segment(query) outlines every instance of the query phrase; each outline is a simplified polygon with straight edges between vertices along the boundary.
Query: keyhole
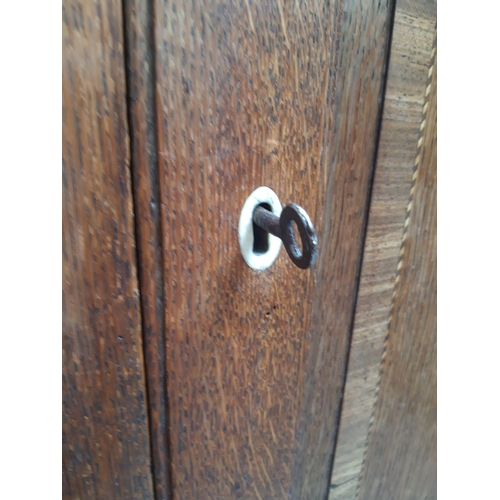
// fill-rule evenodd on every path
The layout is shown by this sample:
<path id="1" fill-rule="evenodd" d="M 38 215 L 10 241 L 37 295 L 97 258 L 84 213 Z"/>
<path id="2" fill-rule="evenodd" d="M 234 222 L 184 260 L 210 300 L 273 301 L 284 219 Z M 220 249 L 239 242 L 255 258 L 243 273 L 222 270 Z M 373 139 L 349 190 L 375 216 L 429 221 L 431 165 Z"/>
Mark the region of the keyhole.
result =
<path id="1" fill-rule="evenodd" d="M 282 206 L 279 199 L 274 191 L 265 186 L 260 186 L 252 192 L 246 200 L 243 206 L 238 224 L 238 241 L 243 258 L 250 268 L 257 271 L 261 271 L 266 269 L 271 266 L 278 256 L 282 245 L 282 240 L 268 233 L 253 223 L 253 217 L 255 209 L 260 206 L 260 210 L 268 210 L 279 218 L 282 211 Z"/>
<path id="2" fill-rule="evenodd" d="M 257 255 L 261 255 L 266 253 L 269 249 L 269 233 L 259 226 L 253 222 L 253 253 Z M 270 211 L 271 211 L 271 206 L 267 203 L 262 203 L 258 205 Z"/>

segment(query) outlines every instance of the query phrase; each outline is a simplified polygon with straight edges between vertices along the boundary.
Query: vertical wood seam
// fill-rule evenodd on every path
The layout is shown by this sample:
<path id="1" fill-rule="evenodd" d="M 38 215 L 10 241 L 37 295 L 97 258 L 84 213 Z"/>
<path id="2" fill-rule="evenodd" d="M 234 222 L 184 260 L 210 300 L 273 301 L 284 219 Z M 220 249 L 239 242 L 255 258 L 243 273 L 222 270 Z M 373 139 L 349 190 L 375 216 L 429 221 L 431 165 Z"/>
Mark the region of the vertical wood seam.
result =
<path id="1" fill-rule="evenodd" d="M 64 0 L 63 7 L 63 199 L 63 290 L 63 498 L 153 498 L 144 360 L 142 347 L 141 314 L 135 249 L 129 135 L 127 116 L 122 1 Z"/>
<path id="2" fill-rule="evenodd" d="M 159 248 L 160 257 L 156 271 L 158 300 L 155 306 L 160 308 L 159 321 L 159 331 L 157 337 L 159 348 L 157 360 L 160 372 L 165 376 L 163 386 L 158 389 L 164 393 L 164 407 L 159 409 L 160 417 L 165 419 L 165 450 L 157 449 L 160 445 L 153 439 L 153 427 L 150 392 L 155 384 L 147 364 L 147 350 L 150 340 L 147 335 L 145 295 L 145 278 L 142 274 L 144 256 L 148 251 L 141 238 L 141 220 L 144 216 L 139 208 L 139 190 L 136 176 L 142 165 L 138 165 L 133 137 L 136 132 L 136 125 L 131 105 L 134 98 L 131 94 L 132 81 L 130 39 L 131 32 L 140 28 L 130 18 L 132 8 L 127 0 L 122 0 L 125 71 L 125 85 L 127 112 L 127 123 L 130 137 L 129 147 L 134 225 L 134 234 L 136 243 L 135 254 L 140 301 L 142 346 L 143 352 L 146 391 L 147 419 L 151 455 L 150 459 L 151 473 L 153 480 L 155 500 L 172 499 L 172 482 L 170 462 L 170 445 L 167 384 L 165 330 L 164 261 L 164 254 L 162 233 L 163 229 L 161 211 L 159 211 L 157 220 L 152 221 L 156 227 L 156 242 Z M 146 103 L 148 113 L 152 116 L 152 135 L 141 135 L 140 141 L 146 140 L 154 152 L 154 166 L 156 182 L 152 182 L 151 191 L 151 200 L 159 209 L 161 201 L 161 190 L 159 180 L 160 173 L 158 159 L 158 130 L 156 118 L 157 99 L 156 94 L 156 57 L 154 15 L 155 4 L 153 0 L 146 0 L 150 15 L 145 19 L 147 32 L 147 50 L 150 54 L 150 66 L 146 78 L 150 97 Z M 165 455 L 166 471 L 155 457 L 161 454 Z M 161 486 L 162 481 L 166 481 L 166 490 L 164 493 Z"/>
<path id="3" fill-rule="evenodd" d="M 162 309 L 160 314 L 161 326 L 160 344 L 163 350 L 163 362 L 164 384 L 163 389 L 165 405 L 164 412 L 166 435 L 165 437 L 167 449 L 165 450 L 166 456 L 166 480 L 167 484 L 166 499 L 173 499 L 173 481 L 171 463 L 171 438 L 169 424 L 169 411 L 168 374 L 166 366 L 167 354 L 167 350 L 165 326 L 165 313 L 166 309 L 164 267 L 165 251 L 163 237 L 165 231 L 161 208 L 163 193 L 161 192 L 162 184 L 160 181 L 160 167 L 158 159 L 159 151 L 159 139 L 158 122 L 156 112 L 158 102 L 157 97 L 157 66 L 156 43 L 156 4 L 155 0 L 147 0 L 150 6 L 150 19 L 148 36 L 151 55 L 152 112 L 154 116 L 153 122 L 156 160 L 156 165 L 157 185 L 155 190 L 157 206 L 159 211 L 158 226 L 158 239 L 160 250 L 160 268 L 159 273 L 161 277 L 160 288 Z"/>
<path id="4" fill-rule="evenodd" d="M 368 429 L 360 472 L 357 479 L 357 484 L 355 500 L 359 497 L 361 482 L 365 469 L 368 445 L 375 417 L 376 408 L 384 369 L 386 356 L 390 335 L 390 329 L 392 322 L 396 296 L 399 289 L 398 285 L 400 278 L 402 266 L 402 262 L 405 250 L 405 243 L 411 218 L 414 191 L 421 161 L 421 152 L 423 139 L 427 124 L 426 119 L 433 71 L 435 63 L 437 40 L 435 35 L 432 49 L 424 98 L 424 102 L 422 108 L 422 117 L 419 134 L 410 190 L 409 195 L 406 215 L 404 223 L 398 262 L 391 301 L 390 311 L 387 323 L 386 335 L 384 340 L 379 372 Z"/>
<path id="5" fill-rule="evenodd" d="M 132 210 L 134 233 L 134 239 L 136 243 L 133 254 L 136 264 L 135 268 L 139 294 L 140 314 L 140 322 L 142 342 L 142 355 L 144 362 L 144 367 L 145 399 L 147 415 L 146 423 L 150 447 L 150 472 L 154 485 L 156 482 L 154 471 L 154 462 L 153 443 L 151 429 L 152 425 L 151 420 L 151 413 L 149 409 L 150 400 L 149 395 L 149 382 L 147 374 L 147 367 L 145 366 L 146 352 L 145 319 L 143 301 L 143 284 L 140 270 L 141 262 L 140 240 L 139 237 L 136 190 L 134 175 L 135 162 L 134 159 L 133 142 L 131 136 L 134 130 L 133 121 L 131 116 L 130 101 L 130 82 L 128 37 L 128 19 L 126 6 L 125 4 L 126 0 L 121 0 L 122 12 L 122 22 L 123 50 L 125 79 L 126 121 L 129 136 L 128 147 L 129 162 L 128 166 L 130 175 L 131 184 Z M 157 500 L 156 487 L 153 489 L 154 499 Z"/>

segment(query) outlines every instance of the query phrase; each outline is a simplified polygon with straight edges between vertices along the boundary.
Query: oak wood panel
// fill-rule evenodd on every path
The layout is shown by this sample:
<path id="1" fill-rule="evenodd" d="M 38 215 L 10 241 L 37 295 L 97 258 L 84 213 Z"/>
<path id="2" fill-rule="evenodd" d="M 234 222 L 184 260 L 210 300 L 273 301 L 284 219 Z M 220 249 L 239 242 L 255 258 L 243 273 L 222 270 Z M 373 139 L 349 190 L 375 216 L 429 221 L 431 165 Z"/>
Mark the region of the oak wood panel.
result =
<path id="1" fill-rule="evenodd" d="M 361 275 L 341 418 L 331 483 L 330 500 L 353 499 L 356 493 L 379 377 L 384 338 L 386 337 L 403 232 L 422 119 L 422 114 L 436 20 L 436 1 L 414 2 L 407 0 L 398 0 L 396 7 L 380 140 L 373 185 Z"/>
<path id="2" fill-rule="evenodd" d="M 153 2 L 138 0 L 124 0 L 126 64 L 131 160 L 138 255 L 138 264 L 146 374 L 147 380 L 153 474 L 156 500 L 170 499 L 170 466 L 168 432 L 168 403 L 166 389 L 165 334 L 162 250 L 162 227 L 160 217 L 160 198 L 157 152 L 154 43 Z"/>
<path id="3" fill-rule="evenodd" d="M 153 499 L 141 335 L 141 322 L 135 258 L 132 200 L 130 182 L 122 28 L 122 7 L 119 1 L 64 0 L 63 8 L 63 497 L 70 499 L 118 498 L 123 499 Z"/>
<path id="4" fill-rule="evenodd" d="M 370 176 L 373 160 L 388 37 L 388 4 L 356 1 L 313 4 L 285 4 L 281 2 L 180 2 L 156 0 L 155 15 L 158 147 L 164 251 L 165 325 L 173 489 L 173 498 L 324 498 L 327 491 L 355 297 Z M 271 269 L 259 273 L 249 269 L 240 255 L 237 236 L 238 215 L 248 194 L 262 184 L 275 190 L 283 203 L 293 201 L 305 206 L 319 233 L 320 255 L 315 268 L 306 272 L 296 269 L 283 251 Z"/>
<path id="5" fill-rule="evenodd" d="M 171 3 L 157 5 L 159 116 L 159 136 L 165 223 L 165 264 L 168 386 L 170 396 L 174 498 L 285 498 L 290 488 L 295 428 L 299 403 L 299 385 L 303 348 L 303 334 L 307 330 L 312 273 L 299 271 L 283 254 L 269 271 L 260 274 L 248 269 L 239 252 L 237 234 L 238 216 L 246 198 L 259 184 L 274 188 L 284 203 L 292 200 L 302 204 L 321 228 L 317 207 L 322 204 L 324 190 L 318 190 L 317 178 L 326 178 L 323 130 L 331 121 L 332 108 L 327 106 L 330 66 L 335 53 L 336 5 L 291 12 L 279 3 L 221 3 L 196 2 L 190 6 Z"/>
<path id="6" fill-rule="evenodd" d="M 426 91 L 428 99 L 426 103 L 425 120 L 422 124 L 423 133 L 411 193 L 405 232 L 401 249 L 400 269 L 396 285 L 394 305 L 389 325 L 389 333 L 383 358 L 381 382 L 359 487 L 359 499 L 383 498 L 403 500 L 410 499 L 437 499 L 437 459 L 436 452 L 437 418 L 437 360 L 436 356 L 437 308 L 436 248 L 437 212 L 436 207 L 437 187 L 437 67 L 434 63 L 430 68 L 431 81 Z"/>
<path id="7" fill-rule="evenodd" d="M 312 327 L 306 333 L 308 351 L 303 386 L 300 427 L 297 433 L 299 444 L 294 475 L 293 499 L 327 498 L 331 474 L 335 440 L 337 435 L 347 359 L 357 294 L 363 240 L 366 224 L 368 189 L 371 183 L 382 110 L 380 105 L 384 88 L 393 6 L 393 2 L 349 1 L 344 3 L 344 11 L 340 27 L 339 54 L 335 70 L 338 76 L 335 85 L 335 125 L 328 144 L 328 179 L 323 225 L 323 247 L 319 257 L 312 309 Z"/>

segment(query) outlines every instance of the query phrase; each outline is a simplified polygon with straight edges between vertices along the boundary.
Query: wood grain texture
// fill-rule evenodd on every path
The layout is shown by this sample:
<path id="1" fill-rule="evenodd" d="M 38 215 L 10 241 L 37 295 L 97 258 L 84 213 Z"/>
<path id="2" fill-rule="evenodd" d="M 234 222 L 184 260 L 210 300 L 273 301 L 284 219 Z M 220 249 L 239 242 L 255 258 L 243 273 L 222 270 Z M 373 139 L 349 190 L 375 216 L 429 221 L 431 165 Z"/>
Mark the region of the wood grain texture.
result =
<path id="1" fill-rule="evenodd" d="M 70 499 L 153 499 L 141 334 L 141 322 L 135 260 L 132 200 L 130 182 L 122 28 L 122 7 L 119 1 L 64 0 L 63 5 L 63 399 L 63 497 Z"/>
<path id="2" fill-rule="evenodd" d="M 300 444 L 296 455 L 297 461 L 294 473 L 294 498 L 307 499 L 326 498 L 331 475 L 334 447 L 337 432 L 354 311 L 358 286 L 363 238 L 365 232 L 368 192 L 371 181 L 381 115 L 381 102 L 386 69 L 393 2 L 345 1 L 339 41 L 339 56 L 335 70 L 338 74 L 335 92 L 335 126 L 328 144 L 329 166 L 326 202 L 324 208 L 322 253 L 320 253 L 312 309 L 312 327 L 306 338 L 309 349 L 305 371 L 302 406 L 299 411 L 302 423 L 297 436 Z"/>
<path id="3" fill-rule="evenodd" d="M 327 491 L 357 283 L 368 192 L 377 130 L 381 84 L 385 65 L 388 34 L 387 3 L 360 2 L 307 4 L 272 2 L 155 1 L 158 143 L 164 256 L 166 353 L 170 420 L 173 497 L 181 499 L 202 498 L 325 498 Z M 320 254 L 316 267 L 306 272 L 296 268 L 283 251 L 271 269 L 261 273 L 249 270 L 240 254 L 237 235 L 238 217 L 246 197 L 261 184 L 275 189 L 283 204 L 293 201 L 302 205 L 311 216 L 319 234 Z"/>
<path id="4" fill-rule="evenodd" d="M 403 232 L 418 142 L 421 132 L 422 115 L 436 21 L 436 5 L 434 0 L 419 2 L 399 0 L 396 6 L 390 60 L 377 162 L 374 177 L 362 268 L 339 432 L 331 481 L 330 500 L 346 500 L 355 498 L 378 382 L 384 341 L 386 337 Z"/>
<path id="5" fill-rule="evenodd" d="M 145 360 L 148 395 L 153 473 L 156 500 L 170 499 L 170 466 L 168 432 L 168 411 L 166 387 L 165 338 L 162 249 L 162 227 L 160 217 L 160 196 L 158 172 L 157 147 L 154 50 L 153 2 L 138 0 L 124 0 L 126 55 L 126 65 L 131 152 L 131 159 L 138 256 L 138 264 Z"/>
<path id="6" fill-rule="evenodd" d="M 383 498 L 403 500 L 410 499 L 437 499 L 437 356 L 436 350 L 437 314 L 436 241 L 437 219 L 436 201 L 437 194 L 437 68 L 435 64 L 429 68 L 430 83 L 426 90 L 427 101 L 422 126 L 422 141 L 419 149 L 404 234 L 394 304 L 389 326 L 389 333 L 383 358 L 381 382 L 359 487 L 359 499 Z"/>

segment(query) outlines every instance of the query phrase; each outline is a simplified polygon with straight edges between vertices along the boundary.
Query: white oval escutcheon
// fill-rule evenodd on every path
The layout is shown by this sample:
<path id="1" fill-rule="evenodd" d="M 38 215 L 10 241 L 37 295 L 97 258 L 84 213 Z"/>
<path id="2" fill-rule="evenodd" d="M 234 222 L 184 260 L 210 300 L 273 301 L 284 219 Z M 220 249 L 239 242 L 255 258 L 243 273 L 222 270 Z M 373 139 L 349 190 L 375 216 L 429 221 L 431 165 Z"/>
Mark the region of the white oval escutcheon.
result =
<path id="1" fill-rule="evenodd" d="M 254 248 L 253 213 L 256 207 L 266 203 L 277 217 L 281 216 L 282 206 L 278 197 L 274 191 L 267 187 L 263 186 L 254 190 L 246 200 L 242 209 L 239 221 L 238 232 L 240 249 L 244 259 L 250 268 L 257 270 L 263 270 L 271 266 L 278 256 L 282 243 L 280 239 L 268 233 L 268 249 L 263 253 L 255 252 Z"/>

